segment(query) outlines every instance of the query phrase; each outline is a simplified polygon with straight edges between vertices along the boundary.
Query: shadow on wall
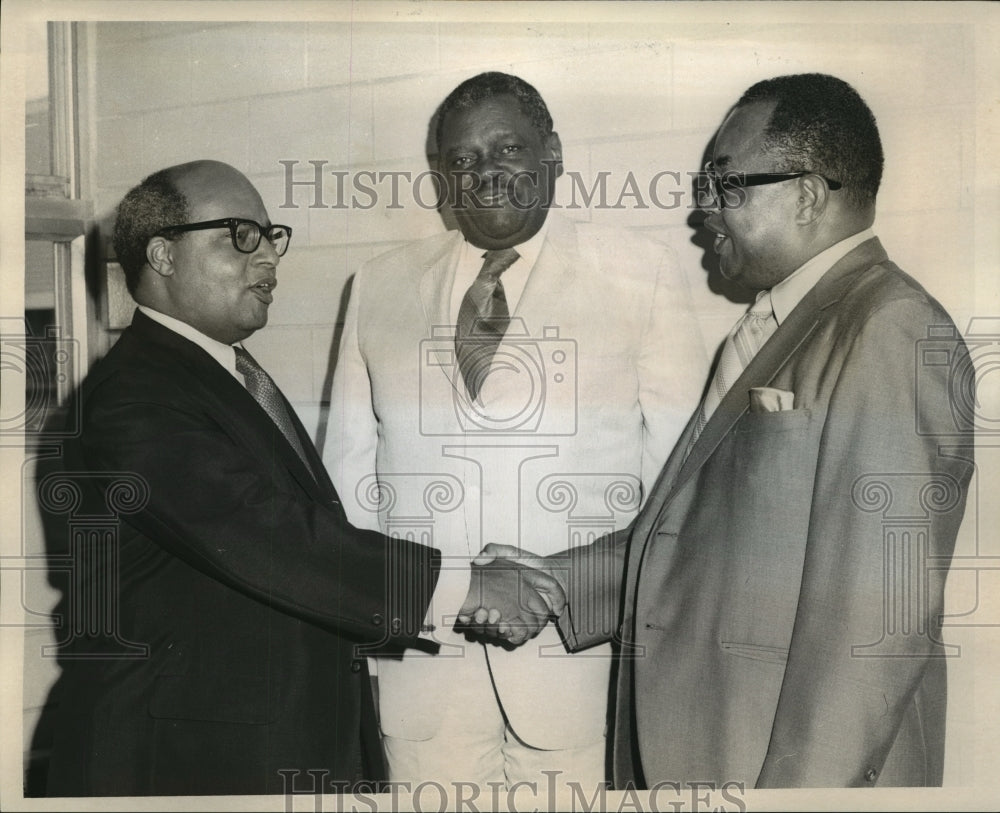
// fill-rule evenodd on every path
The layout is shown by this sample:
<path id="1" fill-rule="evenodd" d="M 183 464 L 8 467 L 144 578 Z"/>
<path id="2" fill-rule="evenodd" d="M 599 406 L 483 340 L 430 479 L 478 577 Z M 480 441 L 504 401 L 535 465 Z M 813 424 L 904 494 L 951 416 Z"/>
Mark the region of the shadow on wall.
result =
<path id="1" fill-rule="evenodd" d="M 347 308 L 353 287 L 355 277 L 353 273 L 346 281 L 341 297 L 328 362 L 327 370 L 320 395 L 320 415 L 315 438 L 315 445 L 322 455 L 324 450 L 330 414 L 332 386 L 333 377 L 337 362 Z"/>
<path id="2" fill-rule="evenodd" d="M 47 566 L 47 583 L 59 593 L 59 599 L 49 614 L 57 652 L 40 651 L 39 658 L 51 658 L 54 654 L 60 667 L 60 675 L 50 688 L 34 731 L 24 731 L 25 740 L 30 737 L 30 745 L 25 751 L 24 778 L 24 796 L 29 797 L 45 797 L 55 722 L 63 692 L 62 675 L 64 644 L 68 644 L 76 631 L 71 616 L 71 604 L 74 598 L 79 602 L 80 596 L 71 596 L 73 585 L 80 573 L 79 563 L 74 559 L 71 540 L 72 506 L 75 489 L 67 476 L 60 445 L 39 446 L 33 467 L 26 466 L 23 486 L 25 497 L 24 511 L 31 510 L 30 503 L 36 503 L 41 520 Z M 38 435 L 39 440 L 61 438 L 72 426 L 76 393 L 69 397 L 70 408 L 52 409 Z M 36 662 L 26 651 L 23 665 L 25 681 Z M 64 507 L 70 507 L 70 512 L 60 511 Z M 34 492 L 28 497 L 29 487 Z"/>

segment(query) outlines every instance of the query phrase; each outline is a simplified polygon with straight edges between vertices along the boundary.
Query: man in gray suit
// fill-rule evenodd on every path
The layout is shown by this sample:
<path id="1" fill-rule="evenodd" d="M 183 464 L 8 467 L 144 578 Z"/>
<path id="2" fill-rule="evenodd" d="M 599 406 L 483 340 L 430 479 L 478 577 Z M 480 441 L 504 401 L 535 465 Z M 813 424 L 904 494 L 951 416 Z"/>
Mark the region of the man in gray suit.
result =
<path id="1" fill-rule="evenodd" d="M 946 689 L 941 624 L 945 578 L 963 514 L 973 463 L 971 363 L 949 315 L 921 286 L 892 263 L 871 229 L 884 158 L 875 119 L 854 88 L 831 76 L 808 73 L 758 82 L 743 95 L 718 131 L 706 173 L 711 186 L 707 220 L 724 276 L 758 292 L 758 300 L 728 338 L 704 401 L 692 417 L 632 530 L 548 559 L 549 567 L 563 578 L 570 600 L 559 624 L 571 648 L 588 647 L 614 632 L 594 620 L 619 605 L 624 651 L 617 688 L 614 760 L 616 785 L 651 786 L 662 780 L 743 783 L 747 787 L 940 785 L 942 778 Z M 488 554 L 517 556 L 518 551 L 494 545 Z"/>

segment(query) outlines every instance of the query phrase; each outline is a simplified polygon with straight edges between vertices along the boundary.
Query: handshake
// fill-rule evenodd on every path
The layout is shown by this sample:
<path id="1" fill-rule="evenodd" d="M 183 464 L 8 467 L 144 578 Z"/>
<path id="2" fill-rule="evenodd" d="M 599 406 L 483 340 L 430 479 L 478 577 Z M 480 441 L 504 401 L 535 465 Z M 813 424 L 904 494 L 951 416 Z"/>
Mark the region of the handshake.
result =
<path id="1" fill-rule="evenodd" d="M 562 615 L 567 599 L 564 587 L 554 575 L 555 568 L 544 558 L 509 545 L 488 544 L 472 563 L 472 576 L 469 592 L 459 612 L 456 628 L 495 644 L 509 648 L 519 646 L 538 634 L 550 619 Z"/>

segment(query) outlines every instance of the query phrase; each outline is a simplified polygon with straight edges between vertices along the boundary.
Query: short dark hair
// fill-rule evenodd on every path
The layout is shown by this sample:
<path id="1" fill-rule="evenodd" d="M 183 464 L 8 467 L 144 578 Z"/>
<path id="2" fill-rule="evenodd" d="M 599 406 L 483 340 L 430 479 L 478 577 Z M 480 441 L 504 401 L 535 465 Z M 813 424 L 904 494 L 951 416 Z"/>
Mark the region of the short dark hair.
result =
<path id="1" fill-rule="evenodd" d="M 781 156 L 789 164 L 781 169 L 790 171 L 811 170 L 841 182 L 851 202 L 863 207 L 873 204 L 881 181 L 884 159 L 882 147 L 874 115 L 854 88 L 839 78 L 824 74 L 813 73 L 781 76 L 759 82 L 748 89 L 736 104 L 740 107 L 756 102 L 777 102 L 765 131 L 764 148 Z"/>
<path id="2" fill-rule="evenodd" d="M 553 131 L 553 122 L 547 107 L 539 92 L 531 85 L 519 77 L 499 72 L 485 72 L 465 80 L 450 93 L 438 108 L 436 128 L 436 146 L 439 150 L 446 116 L 454 112 L 467 110 L 485 100 L 502 95 L 511 95 L 517 100 L 523 112 L 530 120 L 541 137 L 546 139 Z"/>
<path id="3" fill-rule="evenodd" d="M 151 238 L 165 227 L 189 223 L 189 209 L 187 199 L 175 184 L 173 169 L 165 169 L 149 175 L 140 184 L 129 191 L 118 206 L 112 240 L 116 257 L 123 270 L 128 291 L 134 296 L 140 280 L 142 270 L 146 263 L 146 248 Z"/>

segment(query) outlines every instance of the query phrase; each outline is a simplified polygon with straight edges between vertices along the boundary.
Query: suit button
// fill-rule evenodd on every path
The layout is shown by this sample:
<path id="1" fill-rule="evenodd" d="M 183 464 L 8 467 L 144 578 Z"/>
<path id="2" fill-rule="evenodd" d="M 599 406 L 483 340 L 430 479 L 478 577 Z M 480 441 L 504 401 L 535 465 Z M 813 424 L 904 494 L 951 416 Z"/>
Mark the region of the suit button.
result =
<path id="1" fill-rule="evenodd" d="M 401 630 L 402 624 L 400 619 L 394 618 L 391 622 L 390 629 L 393 634 L 398 634 Z"/>
<path id="2" fill-rule="evenodd" d="M 870 782 L 874 782 L 878 774 L 877 770 L 873 768 L 869 768 L 865 773 L 865 777 L 866 781 Z"/>
<path id="3" fill-rule="evenodd" d="M 361 671 L 362 665 L 360 660 L 353 660 L 350 665 L 350 669 L 352 673 L 357 673 Z"/>
<path id="4" fill-rule="evenodd" d="M 376 626 L 381 626 L 384 620 L 382 615 L 376 612 L 372 617 L 372 623 Z"/>

